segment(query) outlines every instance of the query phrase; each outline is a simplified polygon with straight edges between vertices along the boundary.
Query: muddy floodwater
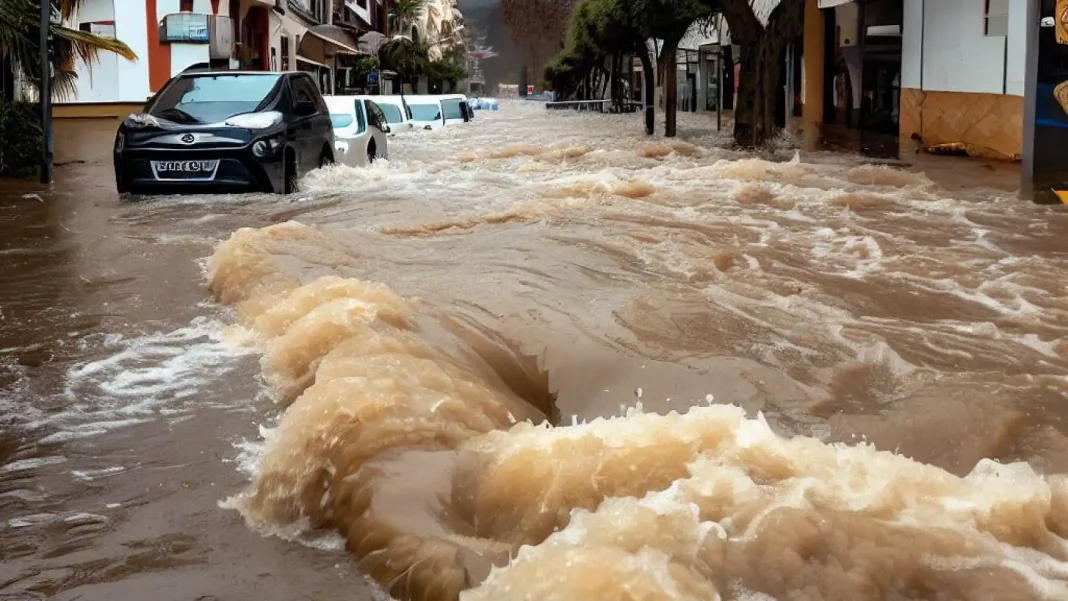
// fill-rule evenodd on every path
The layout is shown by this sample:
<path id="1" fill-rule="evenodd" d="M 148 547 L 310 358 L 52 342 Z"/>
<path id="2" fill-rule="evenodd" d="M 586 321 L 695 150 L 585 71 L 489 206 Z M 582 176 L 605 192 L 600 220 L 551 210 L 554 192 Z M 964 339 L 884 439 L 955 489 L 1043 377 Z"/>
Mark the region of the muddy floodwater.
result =
<path id="1" fill-rule="evenodd" d="M 683 114 L 679 141 L 643 137 L 639 117 L 565 113 L 509 102 L 465 125 L 390 139 L 391 161 L 364 169 L 328 168 L 307 175 L 297 195 L 117 199 L 108 155 L 113 123 L 78 130 L 84 161 L 59 167 L 54 189 L 5 181 L 0 195 L 0 599 L 98 599 L 140 601 L 399 599 L 484 601 L 625 599 L 750 601 L 1061 600 L 1068 598 L 1068 211 L 1018 201 L 1013 166 L 905 156 L 912 164 L 788 148 L 760 157 L 719 149 L 713 119 Z"/>

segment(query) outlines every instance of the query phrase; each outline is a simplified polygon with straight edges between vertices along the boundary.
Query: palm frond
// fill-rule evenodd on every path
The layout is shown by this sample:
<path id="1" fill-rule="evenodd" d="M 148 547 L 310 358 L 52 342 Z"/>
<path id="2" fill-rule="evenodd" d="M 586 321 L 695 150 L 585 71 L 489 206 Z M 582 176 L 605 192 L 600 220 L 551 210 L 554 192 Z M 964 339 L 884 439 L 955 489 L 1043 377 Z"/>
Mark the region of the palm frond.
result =
<path id="1" fill-rule="evenodd" d="M 52 88 L 54 98 L 62 100 L 73 98 L 76 93 L 78 62 L 83 62 L 89 70 L 98 61 L 101 52 L 110 52 L 132 61 L 138 57 L 125 43 L 61 25 L 52 25 Z M 41 76 L 39 45 L 40 14 L 38 0 L 0 0 L 0 52 L 6 52 L 11 56 L 12 62 L 30 85 L 38 88 Z M 69 23 L 84 0 L 51 0 L 53 4 L 53 15 L 61 17 L 63 23 Z"/>
<path id="2" fill-rule="evenodd" d="M 54 26 L 52 30 L 55 38 L 65 40 L 71 44 L 79 58 L 88 64 L 96 60 L 99 52 L 104 51 L 113 53 L 132 61 L 137 59 L 137 55 L 124 43 L 118 40 L 103 37 L 90 33 L 62 26 Z"/>

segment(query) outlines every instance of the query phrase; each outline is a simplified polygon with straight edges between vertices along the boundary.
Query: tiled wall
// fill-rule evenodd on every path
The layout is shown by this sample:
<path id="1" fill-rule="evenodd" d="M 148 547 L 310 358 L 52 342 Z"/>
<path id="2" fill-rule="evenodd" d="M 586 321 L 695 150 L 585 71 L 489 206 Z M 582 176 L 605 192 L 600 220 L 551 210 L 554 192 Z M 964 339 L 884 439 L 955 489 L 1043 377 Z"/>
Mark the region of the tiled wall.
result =
<path id="1" fill-rule="evenodd" d="M 974 93 L 922 91 L 910 88 L 902 88 L 900 104 L 900 140 L 903 147 L 914 146 L 913 134 L 919 134 L 925 146 L 956 143 L 965 144 L 970 155 L 1013 160 L 1019 160 L 1022 150 L 1024 98 L 1018 96 Z"/>

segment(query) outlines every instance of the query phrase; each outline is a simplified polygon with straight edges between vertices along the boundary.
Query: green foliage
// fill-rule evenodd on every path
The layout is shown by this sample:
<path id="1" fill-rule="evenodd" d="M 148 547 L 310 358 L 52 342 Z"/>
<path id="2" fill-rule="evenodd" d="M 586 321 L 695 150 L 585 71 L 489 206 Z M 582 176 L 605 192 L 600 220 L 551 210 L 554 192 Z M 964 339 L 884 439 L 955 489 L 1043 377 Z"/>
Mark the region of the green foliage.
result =
<path id="1" fill-rule="evenodd" d="M 428 48 L 423 44 L 417 44 L 406 38 L 398 37 L 383 44 L 379 50 L 379 60 L 382 68 L 396 72 L 403 80 L 407 81 L 425 74 L 429 64 L 428 56 Z"/>
<path id="2" fill-rule="evenodd" d="M 0 147 L 0 177 L 26 177 L 36 173 L 39 165 L 43 146 L 43 137 L 40 125 L 40 113 L 38 105 L 23 103 L 0 102 L 0 140 L 4 140 Z"/>
<path id="3" fill-rule="evenodd" d="M 95 63 L 100 52 L 111 52 L 132 61 L 137 59 L 137 55 L 124 43 L 60 25 L 52 24 L 51 29 L 53 43 L 51 48 L 53 73 L 51 84 L 54 98 L 62 100 L 72 97 L 76 91 L 77 65 L 79 61 L 91 66 Z M 0 0 L 0 53 L 9 54 L 31 83 L 37 85 L 40 80 L 39 42 L 40 16 L 40 3 L 28 0 Z M 67 22 L 77 11 L 83 0 L 51 0 L 53 14 Z"/>
<path id="4" fill-rule="evenodd" d="M 425 72 L 430 82 L 447 83 L 451 86 L 454 86 L 468 75 L 465 69 L 457 64 L 449 60 L 440 60 L 427 63 Z"/>

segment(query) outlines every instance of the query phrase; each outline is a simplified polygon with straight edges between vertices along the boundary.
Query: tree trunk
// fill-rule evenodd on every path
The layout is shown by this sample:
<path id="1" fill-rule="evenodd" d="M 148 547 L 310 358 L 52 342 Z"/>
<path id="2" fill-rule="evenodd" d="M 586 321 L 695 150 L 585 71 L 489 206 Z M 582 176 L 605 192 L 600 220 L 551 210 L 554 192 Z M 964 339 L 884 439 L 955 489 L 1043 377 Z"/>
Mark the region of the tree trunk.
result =
<path id="1" fill-rule="evenodd" d="M 645 127 L 647 136 L 655 134 L 655 73 L 652 61 L 647 50 L 639 53 L 639 57 L 642 63 L 645 112 Z"/>
<path id="2" fill-rule="evenodd" d="M 677 52 L 678 40 L 665 40 L 662 55 L 662 62 L 665 76 L 664 81 L 665 137 L 671 138 L 676 136 L 677 114 Z"/>
<path id="3" fill-rule="evenodd" d="M 778 94 L 783 93 L 779 85 L 787 46 L 803 29 L 803 8 L 800 2 L 782 2 L 774 11 L 766 29 L 760 27 L 758 22 L 727 14 L 733 37 L 750 42 L 741 44 L 739 85 L 735 106 L 735 143 L 746 148 L 763 146 L 775 136 L 779 128 L 775 120 Z M 731 23 L 732 16 L 736 22 Z"/>

